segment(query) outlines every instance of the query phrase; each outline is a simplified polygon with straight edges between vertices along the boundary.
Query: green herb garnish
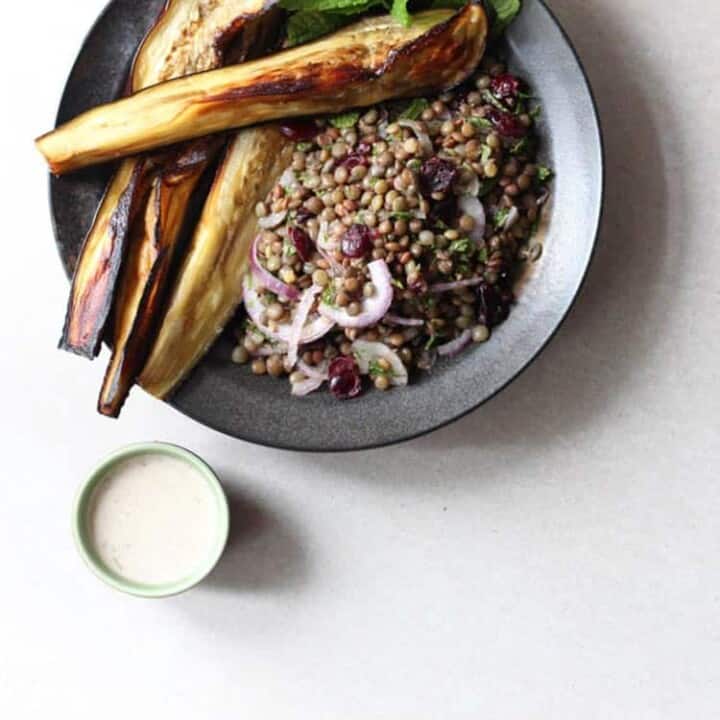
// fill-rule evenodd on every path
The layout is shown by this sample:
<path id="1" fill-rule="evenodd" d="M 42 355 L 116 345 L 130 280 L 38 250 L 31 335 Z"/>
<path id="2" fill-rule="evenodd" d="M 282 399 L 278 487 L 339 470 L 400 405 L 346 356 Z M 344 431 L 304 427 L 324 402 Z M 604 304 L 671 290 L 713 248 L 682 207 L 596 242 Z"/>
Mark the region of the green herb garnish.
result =
<path id="1" fill-rule="evenodd" d="M 492 123 L 488 119 L 479 117 L 470 117 L 470 123 L 474 126 L 479 129 L 492 129 L 493 127 Z"/>
<path id="2" fill-rule="evenodd" d="M 424 98 L 417 98 L 412 100 L 405 110 L 399 115 L 399 119 L 403 119 L 416 120 L 420 118 L 423 112 L 430 104 L 428 100 Z"/>
<path id="3" fill-rule="evenodd" d="M 401 290 L 404 290 L 405 288 L 403 284 L 399 279 L 395 278 L 391 279 L 391 284 L 395 287 Z"/>
<path id="4" fill-rule="evenodd" d="M 524 153 L 528 151 L 530 147 L 530 139 L 526 136 L 513 145 L 510 149 L 510 153 L 513 155 L 519 155 Z"/>
<path id="5" fill-rule="evenodd" d="M 537 169 L 537 178 L 540 183 L 545 183 L 551 180 L 554 176 L 554 171 L 548 167 L 540 165 Z"/>
<path id="6" fill-rule="evenodd" d="M 502 208 L 495 213 L 493 220 L 493 224 L 495 228 L 500 229 L 505 223 L 509 215 L 510 210 L 506 208 Z"/>
<path id="7" fill-rule="evenodd" d="M 381 366 L 378 360 L 371 360 L 369 364 L 369 375 L 374 378 L 381 376 L 388 377 L 394 377 L 394 373 L 390 367 L 390 369 L 386 369 Z"/>
<path id="8" fill-rule="evenodd" d="M 336 306 L 336 294 L 334 286 L 330 284 L 326 286 L 321 295 L 321 303 L 334 307 Z"/>
<path id="9" fill-rule="evenodd" d="M 482 263 L 486 263 L 488 259 L 488 251 L 486 247 L 482 247 L 484 248 L 479 249 L 477 255 L 477 261 Z"/>
<path id="10" fill-rule="evenodd" d="M 348 129 L 354 127 L 360 118 L 360 112 L 347 112 L 335 116 L 329 119 L 330 124 L 337 129 Z"/>
<path id="11" fill-rule="evenodd" d="M 449 252 L 453 254 L 458 254 L 462 255 L 471 254 L 476 246 L 469 238 L 461 238 L 452 242 L 449 247 Z"/>
<path id="12" fill-rule="evenodd" d="M 297 142 L 296 147 L 297 151 L 304 152 L 310 151 L 313 147 L 315 143 L 309 142 Z"/>

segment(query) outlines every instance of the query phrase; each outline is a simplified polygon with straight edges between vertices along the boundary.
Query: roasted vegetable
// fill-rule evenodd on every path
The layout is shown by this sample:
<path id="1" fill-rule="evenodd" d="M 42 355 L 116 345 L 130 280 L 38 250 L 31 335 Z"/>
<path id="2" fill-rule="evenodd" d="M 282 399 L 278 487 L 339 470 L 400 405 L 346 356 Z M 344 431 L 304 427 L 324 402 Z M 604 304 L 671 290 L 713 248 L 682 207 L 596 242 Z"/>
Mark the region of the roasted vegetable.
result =
<path id="1" fill-rule="evenodd" d="M 470 4 L 455 14 L 447 10 L 433 10 L 417 14 L 408 28 L 388 16 L 368 18 L 317 42 L 285 51 L 264 59 L 161 84 L 130 97 L 92 110 L 36 141 L 54 172 L 64 172 L 200 136 L 283 117 L 335 112 L 392 98 L 417 95 L 450 87 L 462 82 L 476 66 L 484 49 L 488 22 L 481 6 Z"/>
<path id="2" fill-rule="evenodd" d="M 128 231 L 136 215 L 142 211 L 153 171 L 165 162 L 165 157 L 124 160 L 110 183 L 84 245 L 75 270 L 60 348 L 91 358 L 98 354 L 103 334 L 111 309 L 117 281 L 125 254 Z M 165 9 L 139 48 L 128 82 L 128 93 L 134 93 L 160 82 L 220 66 L 225 55 L 242 56 L 248 44 L 256 39 L 257 31 L 245 32 L 254 16 L 273 3 L 262 0 L 168 0 Z"/>
<path id="3" fill-rule="evenodd" d="M 222 142 L 219 136 L 192 141 L 179 149 L 173 157 L 166 157 L 150 197 L 143 232 L 132 240 L 131 261 L 123 272 L 112 345 L 113 350 L 97 407 L 102 414 L 117 417 L 154 341 L 156 331 L 162 318 L 170 284 L 171 272 L 175 265 L 190 198 L 203 174 L 215 156 Z M 253 19 L 248 18 L 243 40 L 234 56 L 235 61 L 242 61 L 248 53 L 261 53 L 274 46 L 280 31 L 279 15 L 274 12 L 266 12 Z"/>
<path id="4" fill-rule="evenodd" d="M 123 282 L 117 299 L 113 337 L 113 351 L 103 384 L 98 405 L 99 412 L 114 417 L 118 416 L 124 402 L 148 354 L 154 334 L 159 324 L 167 294 L 168 283 L 189 200 L 207 166 L 208 158 L 213 156 L 220 140 L 200 140 L 186 149 L 173 167 L 165 168 L 155 180 L 151 189 L 144 220 L 130 244 L 130 252 L 123 274 Z"/>
<path id="5" fill-rule="evenodd" d="M 151 354 L 140 377 L 140 384 L 157 397 L 166 397 L 183 379 L 207 351 L 232 316 L 242 299 L 242 280 L 247 269 L 249 249 L 257 230 L 254 212 L 256 203 L 264 199 L 291 159 L 293 146 L 273 125 L 241 131 L 228 149 L 216 178 L 177 280 Z"/>

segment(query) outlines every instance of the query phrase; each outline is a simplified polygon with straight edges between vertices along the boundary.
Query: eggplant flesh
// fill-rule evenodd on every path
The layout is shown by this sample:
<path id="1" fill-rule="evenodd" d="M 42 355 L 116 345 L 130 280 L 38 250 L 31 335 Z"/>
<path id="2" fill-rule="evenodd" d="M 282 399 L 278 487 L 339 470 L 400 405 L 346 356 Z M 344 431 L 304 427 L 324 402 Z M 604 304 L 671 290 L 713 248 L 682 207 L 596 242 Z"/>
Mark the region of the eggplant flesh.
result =
<path id="1" fill-rule="evenodd" d="M 91 110 L 36 141 L 54 173 L 62 173 L 196 137 L 286 117 L 336 112 L 398 98 L 440 91 L 459 84 L 474 70 L 484 51 L 487 33 L 487 18 L 481 6 L 471 3 L 455 14 L 448 10 L 431 10 L 415 15 L 407 28 L 389 16 L 367 18 L 324 39 L 251 62 L 159 84 L 131 97 Z"/>
<path id="2" fill-rule="evenodd" d="M 116 306 L 112 354 L 103 383 L 98 404 L 99 413 L 112 417 L 117 417 L 143 365 L 162 314 L 172 271 L 190 199 L 207 167 L 209 160 L 218 149 L 219 140 L 202 140 L 188 147 L 177 159 L 176 165 L 165 169 L 154 181 L 150 193 L 143 222 L 131 238 L 129 255 L 124 269 Z"/>
<path id="3" fill-rule="evenodd" d="M 129 159 L 122 162 L 110 182 L 82 249 L 74 273 L 60 348 L 91 359 L 97 356 L 111 311 L 117 283 L 126 251 L 129 230 L 138 214 L 142 213 L 153 174 L 166 160 L 162 157 Z M 128 82 L 128 93 L 134 93 L 161 82 L 221 66 L 224 56 L 230 52 L 241 55 L 247 43 L 253 40 L 254 32 L 245 32 L 251 19 L 273 3 L 263 0 L 168 0 L 163 11 L 137 51 Z"/>
<path id="4" fill-rule="evenodd" d="M 262 126 L 239 132 L 228 148 L 215 180 L 177 279 L 153 347 L 139 380 L 141 386 L 157 397 L 165 398 L 175 389 L 208 350 L 242 301 L 242 281 L 248 266 L 249 250 L 257 230 L 255 207 L 258 201 L 264 200 L 291 159 L 294 144 L 285 138 L 276 126 Z"/>

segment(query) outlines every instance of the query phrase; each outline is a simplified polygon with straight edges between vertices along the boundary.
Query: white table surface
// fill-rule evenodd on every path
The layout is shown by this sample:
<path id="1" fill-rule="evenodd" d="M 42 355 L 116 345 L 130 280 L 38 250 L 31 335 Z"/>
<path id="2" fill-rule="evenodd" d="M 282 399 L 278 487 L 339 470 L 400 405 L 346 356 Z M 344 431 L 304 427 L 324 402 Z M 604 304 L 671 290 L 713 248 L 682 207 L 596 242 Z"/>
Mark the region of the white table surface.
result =
<path id="1" fill-rule="evenodd" d="M 599 100 L 607 141 L 608 177 L 607 213 L 596 263 L 575 312 L 542 358 L 508 390 L 471 417 L 426 439 L 392 449 L 342 457 L 298 455 L 254 447 L 207 430 L 136 391 L 119 423 L 99 418 L 93 410 L 103 363 L 90 364 L 55 350 L 68 289 L 52 244 L 44 169 L 30 139 L 50 127 L 64 80 L 80 42 L 104 1 L 48 2 L 9 5 L 2 39 L 2 274 L 0 282 L 2 478 L 0 509 L 0 716 L 14 720 L 45 717 L 322 719 L 677 719 L 718 717 L 720 705 L 720 340 L 719 45 L 720 5 L 712 0 L 554 0 L 553 5 L 585 59 Z M 231 548 L 210 582 L 186 596 L 166 601 L 144 602 L 111 592 L 86 571 L 70 542 L 69 513 L 77 485 L 99 457 L 123 443 L 147 439 L 169 440 L 197 450 L 220 471 L 230 491 L 236 524 Z"/>

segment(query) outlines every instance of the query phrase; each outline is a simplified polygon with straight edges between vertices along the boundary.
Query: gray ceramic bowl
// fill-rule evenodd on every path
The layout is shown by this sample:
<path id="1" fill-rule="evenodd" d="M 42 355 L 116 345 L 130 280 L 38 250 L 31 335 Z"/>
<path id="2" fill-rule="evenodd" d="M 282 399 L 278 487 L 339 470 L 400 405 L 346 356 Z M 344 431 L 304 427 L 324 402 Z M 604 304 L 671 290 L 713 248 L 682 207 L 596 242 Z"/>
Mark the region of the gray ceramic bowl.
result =
<path id="1" fill-rule="evenodd" d="M 592 94 L 577 55 L 556 19 L 540 0 L 525 0 L 524 10 L 507 35 L 510 66 L 529 81 L 544 106 L 539 128 L 544 139 L 544 160 L 556 170 L 553 200 L 545 233 L 545 253 L 526 282 L 510 319 L 495 332 L 490 342 L 438 366 L 433 373 L 419 378 L 410 387 L 386 393 L 373 392 L 351 402 L 338 403 L 325 392 L 299 400 L 290 397 L 287 383 L 268 378 L 258 378 L 230 363 L 231 341 L 222 338 L 171 401 L 172 405 L 201 423 L 244 440 L 280 448 L 314 451 L 354 450 L 395 443 L 430 432 L 472 411 L 507 385 L 539 354 L 563 321 L 579 291 L 592 256 L 602 211 L 603 165 L 601 133 Z M 67 85 L 57 119 L 60 123 L 92 106 L 113 99 L 120 92 L 137 45 L 165 0 L 113 0 L 95 25 L 82 48 Z M 51 203 L 57 242 L 66 271 L 70 274 L 110 173 L 107 167 L 51 179 Z"/>

